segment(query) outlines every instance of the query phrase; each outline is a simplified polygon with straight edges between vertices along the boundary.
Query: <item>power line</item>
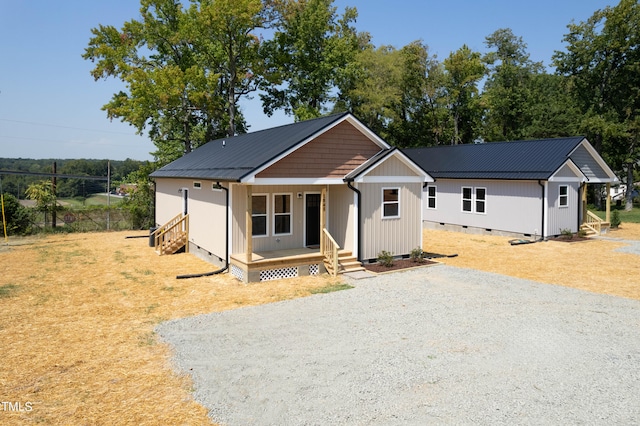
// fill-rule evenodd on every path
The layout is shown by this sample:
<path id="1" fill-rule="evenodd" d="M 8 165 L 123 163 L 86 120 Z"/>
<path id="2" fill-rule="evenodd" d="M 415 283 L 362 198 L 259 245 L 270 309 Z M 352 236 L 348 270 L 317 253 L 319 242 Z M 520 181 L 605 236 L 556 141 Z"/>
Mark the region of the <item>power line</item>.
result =
<path id="1" fill-rule="evenodd" d="M 83 128 L 68 126 L 59 125 L 34 122 L 17 120 L 0 118 L 0 121 L 16 123 L 23 124 L 35 125 L 39 126 L 52 127 L 66 129 L 78 130 L 95 132 L 104 133 L 108 133 L 124 135 L 133 136 L 138 136 L 138 135 L 130 133 L 114 131 Z"/>
<path id="2" fill-rule="evenodd" d="M 0 170 L 0 175 L 27 175 L 40 176 L 62 178 L 69 178 L 91 180 L 98 180 L 107 181 L 109 177 L 97 176 L 71 175 L 67 174 L 48 173 L 42 172 L 15 171 L 10 170 Z"/>

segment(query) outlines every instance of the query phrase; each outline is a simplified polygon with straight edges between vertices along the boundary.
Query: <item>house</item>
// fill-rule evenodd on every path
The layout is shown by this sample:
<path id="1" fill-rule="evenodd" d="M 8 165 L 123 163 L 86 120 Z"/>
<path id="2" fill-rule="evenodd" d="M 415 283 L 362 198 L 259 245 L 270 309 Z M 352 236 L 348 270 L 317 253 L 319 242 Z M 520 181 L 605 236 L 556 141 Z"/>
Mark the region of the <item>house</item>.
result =
<path id="1" fill-rule="evenodd" d="M 617 182 L 616 176 L 586 138 L 582 136 L 539 140 L 502 142 L 409 149 L 402 151 L 434 178 L 435 182 L 427 184 L 423 191 L 423 218 L 425 228 L 440 228 L 471 232 L 544 238 L 558 235 L 569 229 L 573 234 L 581 228 L 598 233 L 607 225 L 586 209 L 587 185 L 606 184 L 608 193 L 611 184 Z M 609 223 L 610 203 L 607 199 L 607 221 Z"/>
<path id="2" fill-rule="evenodd" d="M 156 213 L 155 248 L 162 253 L 170 253 L 182 247 L 230 272 L 244 283 L 304 275 L 355 270 L 384 250 L 403 257 L 422 244 L 421 198 L 423 184 L 434 180 L 401 151 L 390 146 L 348 112 L 209 142 L 151 174 L 156 186 Z"/>

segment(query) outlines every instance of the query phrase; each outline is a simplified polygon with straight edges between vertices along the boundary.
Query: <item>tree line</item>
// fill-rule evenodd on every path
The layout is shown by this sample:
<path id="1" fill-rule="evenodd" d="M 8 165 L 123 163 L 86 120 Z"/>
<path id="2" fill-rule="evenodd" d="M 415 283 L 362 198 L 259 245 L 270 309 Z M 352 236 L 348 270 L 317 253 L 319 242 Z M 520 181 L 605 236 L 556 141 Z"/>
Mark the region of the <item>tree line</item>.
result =
<path id="1" fill-rule="evenodd" d="M 126 181 L 129 174 L 138 170 L 145 162 L 129 159 L 121 161 L 111 160 L 77 159 L 24 159 L 0 158 L 0 176 L 2 187 L 2 193 L 11 194 L 18 199 L 25 199 L 27 188 L 44 180 L 51 181 L 49 177 L 37 176 L 38 173 L 48 174 L 53 172 L 53 164 L 56 163 L 56 174 L 78 176 L 77 178 L 57 179 L 56 190 L 57 197 L 64 198 L 87 197 L 96 193 L 103 193 L 107 191 L 106 181 L 83 179 L 80 176 L 106 177 L 110 166 L 111 190 L 121 183 Z M 2 170 L 18 172 L 32 173 L 32 175 L 16 174 L 3 174 Z"/>
<path id="2" fill-rule="evenodd" d="M 93 78 L 115 78 L 124 82 L 124 89 L 115 94 L 103 107 L 109 118 L 127 121 L 141 134 L 146 132 L 156 147 L 155 158 L 162 166 L 210 140 L 245 132 L 250 128 L 238 106 L 241 99 L 258 96 L 267 115 L 281 110 L 299 120 L 348 110 L 393 146 L 408 147 L 585 135 L 625 181 L 631 195 L 635 169 L 640 158 L 639 137 L 640 69 L 640 7 L 636 0 L 622 0 L 615 6 L 597 10 L 585 22 L 569 23 L 563 41 L 566 47 L 552 56 L 553 73 L 530 59 L 525 41 L 506 27 L 485 36 L 486 53 L 475 52 L 465 44 L 442 60 L 431 54 L 427 43 L 420 39 L 401 47 L 373 44 L 369 33 L 356 31 L 357 9 L 348 7 L 340 14 L 331 0 L 192 0 L 187 7 L 180 0 L 141 0 L 140 17 L 124 23 L 120 28 L 100 25 L 94 29 L 83 57 L 94 63 Z"/>

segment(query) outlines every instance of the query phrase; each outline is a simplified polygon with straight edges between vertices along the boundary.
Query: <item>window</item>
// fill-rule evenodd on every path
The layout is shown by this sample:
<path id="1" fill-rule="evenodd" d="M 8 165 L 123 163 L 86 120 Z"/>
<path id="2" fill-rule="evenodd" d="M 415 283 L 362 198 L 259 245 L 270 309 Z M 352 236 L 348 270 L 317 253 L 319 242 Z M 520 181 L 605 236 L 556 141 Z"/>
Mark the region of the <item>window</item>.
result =
<path id="1" fill-rule="evenodd" d="M 462 211 L 465 212 L 471 213 L 486 214 L 486 188 L 480 187 L 472 188 L 474 187 L 462 187 Z"/>
<path id="2" fill-rule="evenodd" d="M 274 194 L 274 235 L 291 234 L 292 211 L 291 206 L 291 194 Z"/>
<path id="3" fill-rule="evenodd" d="M 201 189 L 201 182 L 195 181 L 193 183 L 193 188 L 196 189 Z"/>
<path id="4" fill-rule="evenodd" d="M 475 212 L 478 213 L 485 213 L 486 197 L 486 188 L 476 188 L 475 191 Z"/>
<path id="5" fill-rule="evenodd" d="M 267 236 L 267 195 L 252 195 L 252 236 Z"/>
<path id="6" fill-rule="evenodd" d="M 465 212 L 472 212 L 472 188 L 470 187 L 463 187 L 462 190 L 462 211 Z"/>
<path id="7" fill-rule="evenodd" d="M 427 188 L 427 208 L 430 209 L 436 209 L 436 187 L 434 186 L 430 186 L 428 187 Z"/>
<path id="8" fill-rule="evenodd" d="M 562 207 L 568 207 L 568 186 L 566 185 L 562 185 L 560 186 L 559 187 L 559 206 Z"/>
<path id="9" fill-rule="evenodd" d="M 383 188 L 383 213 L 382 218 L 397 218 L 400 216 L 399 207 L 399 188 Z"/>

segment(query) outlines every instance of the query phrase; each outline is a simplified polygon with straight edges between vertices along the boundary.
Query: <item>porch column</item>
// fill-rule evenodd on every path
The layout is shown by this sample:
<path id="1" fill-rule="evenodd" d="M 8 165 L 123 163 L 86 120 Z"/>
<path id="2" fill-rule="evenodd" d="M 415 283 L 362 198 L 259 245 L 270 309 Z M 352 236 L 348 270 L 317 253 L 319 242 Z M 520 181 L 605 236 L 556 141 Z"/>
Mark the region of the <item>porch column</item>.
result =
<path id="1" fill-rule="evenodd" d="M 320 215 L 320 254 L 324 254 L 325 249 L 324 236 L 324 230 L 326 227 L 326 191 L 327 193 L 326 186 L 321 189 Z"/>
<path id="2" fill-rule="evenodd" d="M 606 211 L 605 222 L 606 222 L 610 224 L 611 220 L 610 216 L 611 208 L 611 194 L 610 196 L 611 183 L 607 183 L 606 186 Z"/>
<path id="3" fill-rule="evenodd" d="M 587 185 L 585 181 L 582 186 L 581 196 L 582 216 L 582 223 L 586 223 L 587 213 Z"/>
<path id="4" fill-rule="evenodd" d="M 245 241 L 246 249 L 246 257 L 247 263 L 252 262 L 252 202 L 252 186 L 247 184 L 246 191 L 246 212 L 245 227 L 246 243 Z"/>

